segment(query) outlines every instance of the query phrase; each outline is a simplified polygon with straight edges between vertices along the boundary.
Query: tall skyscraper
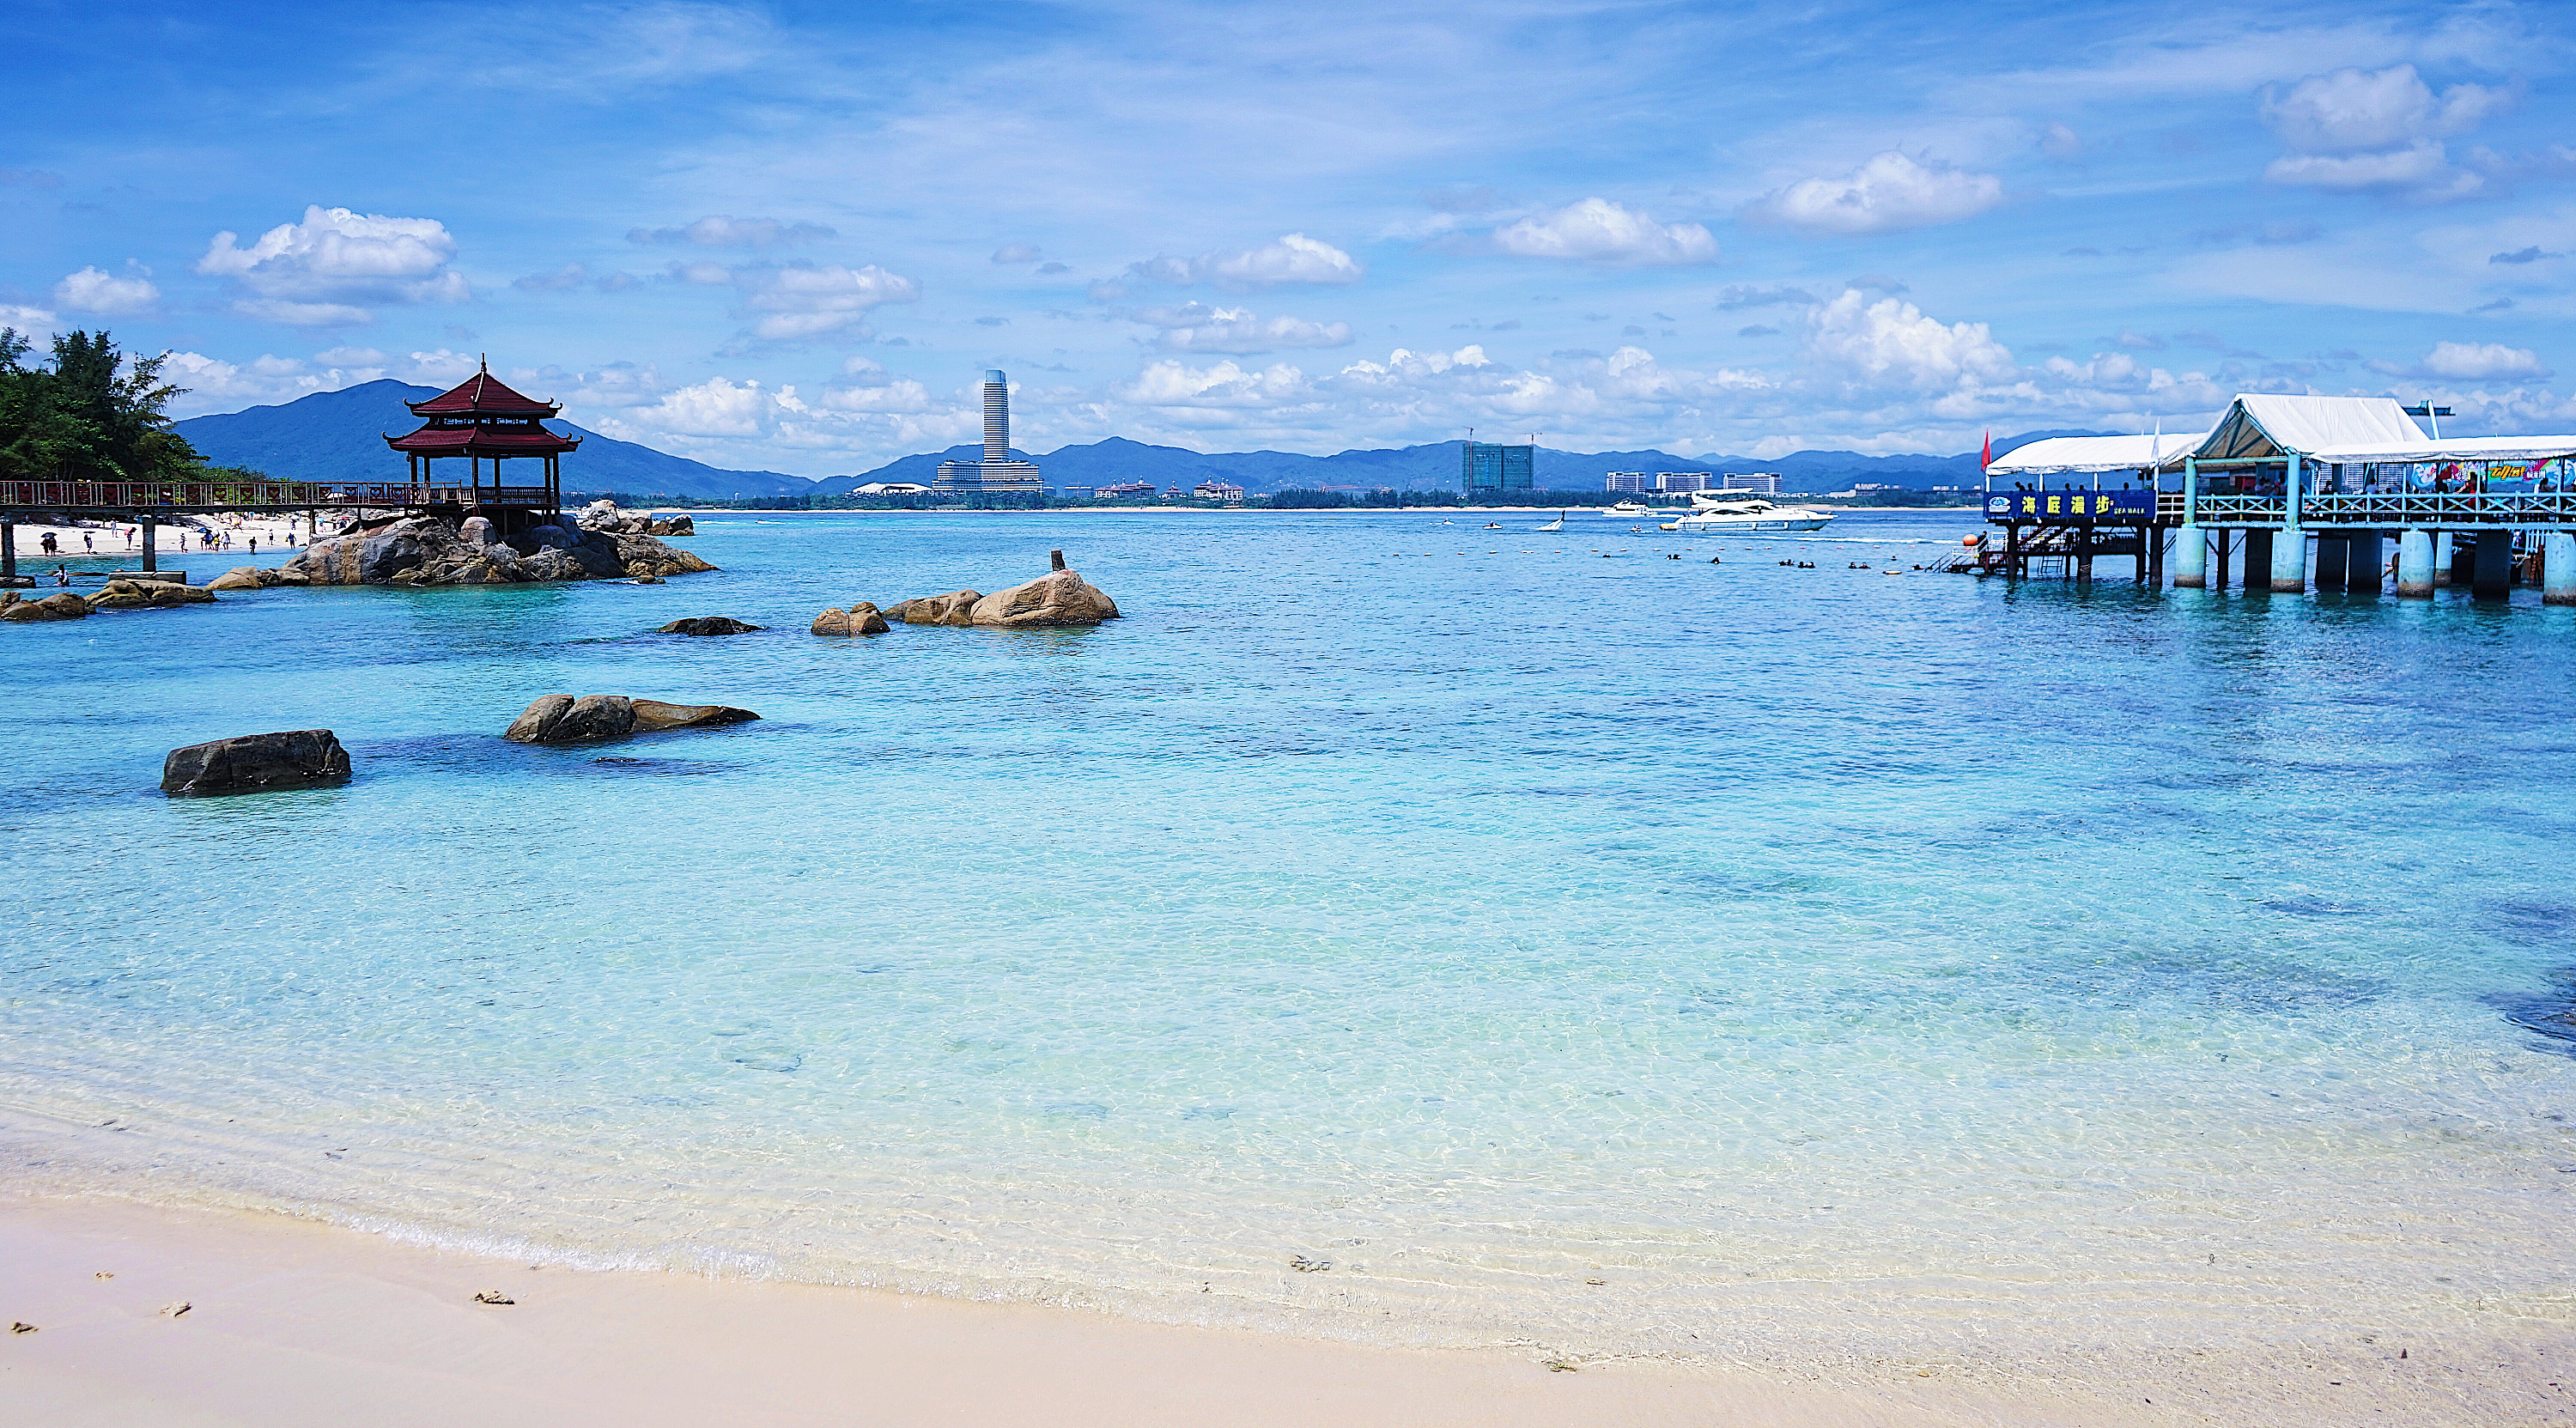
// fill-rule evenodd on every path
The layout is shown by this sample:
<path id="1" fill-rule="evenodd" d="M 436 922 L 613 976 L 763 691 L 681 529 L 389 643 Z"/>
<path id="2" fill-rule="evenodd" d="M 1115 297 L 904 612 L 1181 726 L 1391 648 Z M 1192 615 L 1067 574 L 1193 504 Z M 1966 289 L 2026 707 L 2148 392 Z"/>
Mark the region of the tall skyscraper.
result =
<path id="1" fill-rule="evenodd" d="M 983 453 L 981 461 L 944 461 L 939 465 L 932 489 L 938 492 L 1037 492 L 1042 489 L 1039 467 L 1034 462 L 1012 459 L 1009 447 L 1008 385 L 1004 370 L 988 369 L 982 389 Z"/>

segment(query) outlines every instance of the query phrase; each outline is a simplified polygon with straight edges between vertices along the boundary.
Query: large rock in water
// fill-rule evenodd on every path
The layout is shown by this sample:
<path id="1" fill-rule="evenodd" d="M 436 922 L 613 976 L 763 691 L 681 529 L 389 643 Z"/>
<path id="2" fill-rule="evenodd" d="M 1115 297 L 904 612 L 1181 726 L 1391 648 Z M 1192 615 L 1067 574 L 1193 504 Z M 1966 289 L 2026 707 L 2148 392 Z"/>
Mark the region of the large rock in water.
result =
<path id="1" fill-rule="evenodd" d="M 44 598 L 31 600 L 22 597 L 14 590 L 0 592 L 0 620 L 12 622 L 40 622 L 78 619 L 90 615 L 92 607 L 82 597 L 67 590 Z"/>
<path id="2" fill-rule="evenodd" d="M 345 782 L 351 775 L 351 761 L 331 730 L 308 730 L 235 737 L 172 750 L 166 757 L 161 787 L 166 794 L 194 795 L 308 787 Z"/>
<path id="3" fill-rule="evenodd" d="M 1017 628 L 1036 627 L 1086 626 L 1121 617 L 1111 598 L 1081 579 L 1078 573 L 1062 566 L 1058 555 L 1059 567 L 1048 575 L 976 600 L 968 616 L 973 625 Z"/>
<path id="4" fill-rule="evenodd" d="M 746 709 L 717 705 L 685 705 L 608 695 L 575 697 L 561 694 L 541 697 L 530 704 L 502 736 L 521 743 L 560 744 L 587 742 L 633 734 L 756 721 L 760 716 Z"/>
<path id="5" fill-rule="evenodd" d="M 699 617 L 676 620 L 658 628 L 657 633 L 680 634 L 694 636 L 720 636 L 760 631 L 764 628 L 727 617 Z"/>
<path id="6" fill-rule="evenodd" d="M 185 586 L 177 581 L 113 579 L 98 592 L 86 597 L 86 602 L 93 610 L 110 609 L 170 608 L 187 604 L 215 602 L 216 597 L 210 588 Z"/>

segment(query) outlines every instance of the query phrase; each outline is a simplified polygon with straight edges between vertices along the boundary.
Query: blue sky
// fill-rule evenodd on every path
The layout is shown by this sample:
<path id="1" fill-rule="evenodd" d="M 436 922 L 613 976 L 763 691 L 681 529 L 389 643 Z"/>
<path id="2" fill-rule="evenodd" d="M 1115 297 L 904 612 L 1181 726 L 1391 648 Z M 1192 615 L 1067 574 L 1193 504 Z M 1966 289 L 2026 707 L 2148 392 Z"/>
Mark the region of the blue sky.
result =
<path id="1" fill-rule="evenodd" d="M 1553 447 L 1768 455 L 1804 447 L 1958 452 L 1990 429 L 2196 427 L 2240 390 L 2425 394 L 2454 404 L 2456 432 L 2575 429 L 2576 8 L 2505 4 L 2308 6 L 1386 4 L 125 6 L 18 1 L 0 21 L 10 120 L 0 132 L 0 320 L 33 332 L 107 326 L 131 349 L 172 349 L 186 413 L 237 409 L 389 375 L 443 386 L 477 358 L 590 427 L 722 464 L 827 476 L 976 437 L 975 383 L 990 364 L 1011 370 L 1019 445 L 1037 451 L 1114 435 L 1199 448 L 1315 451 L 1537 431 Z"/>

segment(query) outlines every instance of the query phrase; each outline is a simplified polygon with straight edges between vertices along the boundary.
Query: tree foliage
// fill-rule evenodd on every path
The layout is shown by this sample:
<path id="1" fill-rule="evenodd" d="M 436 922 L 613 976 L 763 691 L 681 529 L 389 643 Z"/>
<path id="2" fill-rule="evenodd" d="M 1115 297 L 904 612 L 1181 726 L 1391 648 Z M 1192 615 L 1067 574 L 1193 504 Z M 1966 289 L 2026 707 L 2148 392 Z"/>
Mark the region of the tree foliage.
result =
<path id="1" fill-rule="evenodd" d="M 161 378 L 166 354 L 146 358 L 119 353 L 108 332 L 70 332 L 53 339 L 50 361 L 32 366 L 25 361 L 34 344 L 14 329 L 0 328 L 0 479 L 87 481 L 157 481 L 206 478 L 205 459 L 173 429 L 165 406 L 184 391 Z"/>

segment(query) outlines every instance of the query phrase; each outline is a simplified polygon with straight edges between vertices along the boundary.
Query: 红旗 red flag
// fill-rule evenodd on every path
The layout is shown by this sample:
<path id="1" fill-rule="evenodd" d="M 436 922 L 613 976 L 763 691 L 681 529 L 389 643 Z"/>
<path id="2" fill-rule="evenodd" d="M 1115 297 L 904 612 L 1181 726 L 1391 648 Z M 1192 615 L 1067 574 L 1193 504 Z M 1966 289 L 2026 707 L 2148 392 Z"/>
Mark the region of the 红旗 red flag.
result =
<path id="1" fill-rule="evenodd" d="M 1991 441 L 1991 434 L 1990 430 L 1985 433 L 1981 457 L 1981 469 L 1990 466 L 1992 458 Z"/>

